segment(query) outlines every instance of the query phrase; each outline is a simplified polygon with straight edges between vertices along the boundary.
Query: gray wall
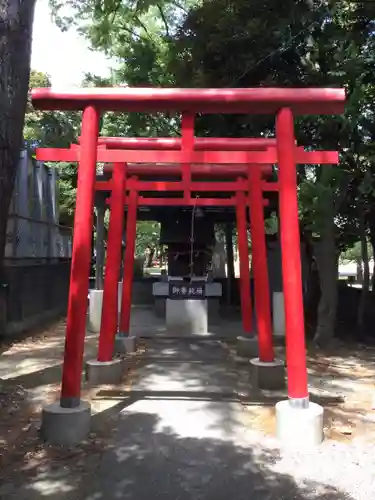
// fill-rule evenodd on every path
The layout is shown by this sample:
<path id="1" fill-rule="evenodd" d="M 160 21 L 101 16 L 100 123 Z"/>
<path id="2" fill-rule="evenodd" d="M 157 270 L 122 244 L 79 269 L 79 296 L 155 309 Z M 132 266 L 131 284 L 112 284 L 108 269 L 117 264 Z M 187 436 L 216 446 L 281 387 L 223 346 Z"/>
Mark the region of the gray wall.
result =
<path id="1" fill-rule="evenodd" d="M 4 292 L 6 297 L 5 328 L 0 334 L 5 335 L 13 335 L 32 328 L 41 326 L 47 322 L 66 314 L 69 285 L 70 267 L 70 260 L 53 263 L 37 264 L 31 263 L 6 267 L 6 274 L 7 286 Z"/>
<path id="2" fill-rule="evenodd" d="M 19 164 L 17 170 L 14 192 L 9 211 L 7 230 L 7 239 L 5 251 L 5 282 L 0 290 L 4 298 L 0 313 L 0 335 L 12 335 L 31 328 L 42 326 L 46 322 L 66 313 L 70 273 L 70 263 L 72 240 L 72 232 L 70 228 L 59 226 L 58 193 L 58 174 L 56 170 L 34 160 L 25 152 L 21 152 Z"/>

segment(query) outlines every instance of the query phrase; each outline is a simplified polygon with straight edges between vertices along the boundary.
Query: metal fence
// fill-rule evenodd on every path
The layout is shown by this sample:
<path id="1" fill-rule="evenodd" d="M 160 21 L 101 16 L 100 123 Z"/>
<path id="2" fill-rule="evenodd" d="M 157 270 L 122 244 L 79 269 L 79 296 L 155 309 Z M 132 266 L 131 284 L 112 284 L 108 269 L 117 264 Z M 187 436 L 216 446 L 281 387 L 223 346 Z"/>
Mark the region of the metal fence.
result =
<path id="1" fill-rule="evenodd" d="M 59 199 L 57 170 L 31 158 L 26 152 L 22 152 L 17 170 L 14 191 L 9 211 L 5 252 L 6 298 L 6 314 L 5 325 L 0 325 L 0 334 L 12 334 L 41 324 L 46 320 L 63 313 L 66 307 L 68 294 L 72 243 L 72 228 L 59 225 Z"/>
<path id="2" fill-rule="evenodd" d="M 17 171 L 14 192 L 9 212 L 5 253 L 6 261 L 31 258 L 36 259 L 54 259 L 71 258 L 72 232 L 70 228 L 59 225 L 59 209 L 58 174 L 56 169 L 47 167 L 44 163 L 34 161 L 26 152 L 22 152 Z"/>

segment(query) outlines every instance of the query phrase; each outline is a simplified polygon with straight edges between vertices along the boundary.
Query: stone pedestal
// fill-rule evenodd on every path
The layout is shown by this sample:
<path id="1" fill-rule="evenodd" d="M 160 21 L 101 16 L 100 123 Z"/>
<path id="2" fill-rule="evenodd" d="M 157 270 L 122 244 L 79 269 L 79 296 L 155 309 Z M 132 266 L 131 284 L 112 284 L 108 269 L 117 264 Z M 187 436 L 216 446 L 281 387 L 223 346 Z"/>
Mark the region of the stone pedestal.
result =
<path id="1" fill-rule="evenodd" d="M 282 447 L 296 449 L 310 448 L 318 445 L 324 440 L 323 425 L 323 409 L 320 405 L 310 402 L 306 408 L 298 408 L 291 405 L 289 400 L 281 401 L 276 404 L 276 418 L 277 436 Z"/>
<path id="2" fill-rule="evenodd" d="M 220 321 L 220 302 L 219 298 L 213 297 L 207 299 L 208 305 L 208 321 L 209 325 L 215 325 L 219 323 Z"/>
<path id="3" fill-rule="evenodd" d="M 116 354 L 131 354 L 135 352 L 136 352 L 137 347 L 136 342 L 136 337 L 132 336 L 127 336 L 123 334 L 118 334 L 115 338 L 115 345 L 114 349 Z"/>
<path id="4" fill-rule="evenodd" d="M 202 336 L 208 335 L 208 309 L 207 300 L 185 299 L 178 300 L 166 299 L 166 323 L 167 335 L 175 337 L 195 335 Z"/>
<path id="5" fill-rule="evenodd" d="M 283 292 L 274 292 L 273 295 L 273 335 L 278 336 L 285 337 L 285 321 L 284 300 L 284 296 Z"/>
<path id="6" fill-rule="evenodd" d="M 258 356 L 258 341 L 257 337 L 251 336 L 241 336 L 237 338 L 237 355 L 241 357 L 252 358 Z"/>
<path id="7" fill-rule="evenodd" d="M 66 446 L 68 447 L 77 445 L 87 437 L 90 431 L 91 415 L 91 409 L 89 403 L 81 400 L 79 406 L 72 408 L 65 408 L 61 407 L 59 402 L 53 403 L 43 408 L 42 414 L 41 433 L 42 438 L 52 445 Z"/>
<path id="8" fill-rule="evenodd" d="M 251 370 L 251 381 L 254 388 L 266 390 L 282 390 L 285 386 L 285 373 L 284 362 L 281 360 L 275 360 L 271 362 L 263 362 L 258 359 L 260 358 L 254 358 L 250 360 Z"/>
<path id="9" fill-rule="evenodd" d="M 89 291 L 89 299 L 88 318 L 87 327 L 90 332 L 96 333 L 100 332 L 101 321 L 103 298 L 103 290 L 96 290 L 94 289 Z"/>
<path id="10" fill-rule="evenodd" d="M 161 318 L 165 318 L 166 312 L 166 298 L 164 297 L 155 296 L 154 299 L 154 312 L 156 316 Z"/>
<path id="11" fill-rule="evenodd" d="M 213 282 L 207 282 L 205 285 L 205 291 L 207 303 L 207 309 L 208 325 L 216 325 L 220 320 L 220 298 L 222 295 L 222 287 L 221 283 Z M 164 280 L 153 284 L 152 292 L 154 300 L 154 312 L 157 317 L 166 318 L 166 303 L 168 299 L 169 289 L 169 282 L 164 279 Z M 202 277 L 193 277 L 192 281 L 201 281 L 205 279 Z M 182 278 L 174 277 L 173 280 L 178 281 L 182 281 Z"/>
<path id="12" fill-rule="evenodd" d="M 102 362 L 95 360 L 87 361 L 86 366 L 86 379 L 91 385 L 112 384 L 117 384 L 121 382 L 123 377 L 123 361 L 120 359 L 116 359 L 106 362 Z"/>

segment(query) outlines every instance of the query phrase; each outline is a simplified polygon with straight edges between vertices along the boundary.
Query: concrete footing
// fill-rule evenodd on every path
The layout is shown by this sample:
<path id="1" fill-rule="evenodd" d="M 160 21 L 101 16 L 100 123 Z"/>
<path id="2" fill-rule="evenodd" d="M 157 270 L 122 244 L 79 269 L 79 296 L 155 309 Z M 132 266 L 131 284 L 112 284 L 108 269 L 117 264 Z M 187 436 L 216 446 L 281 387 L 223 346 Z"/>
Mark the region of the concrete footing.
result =
<path id="1" fill-rule="evenodd" d="M 285 337 L 285 323 L 284 300 L 284 296 L 283 292 L 274 292 L 272 297 L 273 307 L 273 315 L 272 313 L 273 321 L 273 329 L 274 335 L 279 336 Z"/>
<path id="2" fill-rule="evenodd" d="M 115 336 L 115 353 L 120 354 L 130 354 L 136 352 L 136 337 L 132 336 L 128 336 L 121 334 Z"/>
<path id="3" fill-rule="evenodd" d="M 166 303 L 166 332 L 168 336 L 177 337 L 181 337 L 193 335 L 202 336 L 206 336 L 209 334 L 208 329 L 208 306 L 206 298 L 202 300 L 190 299 L 175 300 L 167 298 Z"/>
<path id="4" fill-rule="evenodd" d="M 101 362 L 94 359 L 86 362 L 86 379 L 91 385 L 110 384 L 117 384 L 121 382 L 123 377 L 124 368 L 122 359 L 114 359 L 110 361 L 106 362 Z"/>
<path id="5" fill-rule="evenodd" d="M 258 341 L 256 337 L 246 336 L 238 336 L 237 339 L 237 355 L 241 357 L 252 358 L 258 356 Z"/>
<path id="6" fill-rule="evenodd" d="M 161 297 L 155 296 L 154 299 L 154 312 L 156 316 L 161 318 L 165 318 L 166 312 L 166 299 L 165 297 Z"/>
<path id="7" fill-rule="evenodd" d="M 74 446 L 86 439 L 90 431 L 91 415 L 91 409 L 89 403 L 81 400 L 79 406 L 72 408 L 67 408 L 61 407 L 58 401 L 43 408 L 42 415 L 42 421 L 40 430 L 42 438 L 52 445 L 67 446 Z"/>
<path id="8" fill-rule="evenodd" d="M 318 445 L 324 440 L 323 425 L 323 407 L 314 403 L 310 402 L 306 408 L 299 408 L 292 406 L 289 400 L 281 401 L 276 404 L 276 418 L 277 436 L 282 447 L 298 449 L 299 448 L 310 448 Z"/>
<path id="9" fill-rule="evenodd" d="M 103 290 L 98 290 L 94 289 L 89 291 L 89 302 L 87 322 L 87 327 L 90 332 L 96 333 L 100 333 L 101 319 L 102 314 L 103 294 Z"/>
<path id="10" fill-rule="evenodd" d="M 251 370 L 251 381 L 254 388 L 266 390 L 281 390 L 285 388 L 285 374 L 284 361 L 276 359 L 271 362 L 263 362 L 258 358 L 254 358 L 250 360 Z"/>

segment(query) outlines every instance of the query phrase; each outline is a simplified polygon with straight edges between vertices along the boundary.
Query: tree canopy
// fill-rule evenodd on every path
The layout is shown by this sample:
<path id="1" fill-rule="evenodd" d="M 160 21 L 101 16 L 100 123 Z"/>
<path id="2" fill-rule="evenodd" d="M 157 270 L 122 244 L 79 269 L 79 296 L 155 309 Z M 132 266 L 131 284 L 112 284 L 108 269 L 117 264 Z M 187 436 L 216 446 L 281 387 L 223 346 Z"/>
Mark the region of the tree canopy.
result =
<path id="1" fill-rule="evenodd" d="M 336 117 L 307 116 L 296 120 L 296 135 L 299 143 L 314 148 L 340 149 L 340 165 L 333 167 L 306 165 L 298 170 L 301 233 L 312 260 L 317 265 L 320 279 L 320 300 L 316 338 L 327 338 L 333 333 L 337 300 L 336 286 L 338 255 L 354 246 L 362 249 L 362 258 L 368 258 L 367 246 L 368 240 L 375 249 L 375 186 L 374 179 L 375 137 L 374 96 L 375 39 L 374 35 L 375 2 L 355 0 L 286 0 L 282 3 L 270 0 L 117 0 L 50 0 L 56 22 L 65 30 L 74 24 L 95 49 L 104 51 L 114 62 L 112 73 L 107 79 L 88 74 L 82 85 L 101 86 L 123 85 L 140 86 L 222 87 L 292 86 L 301 87 L 344 87 L 349 97 L 345 115 Z M 160 113 L 152 115 L 139 113 L 121 114 L 106 113 L 102 121 L 101 135 L 162 136 L 179 134 L 179 117 Z M 65 113 L 36 113 L 29 105 L 24 133 L 27 146 L 32 148 L 40 143 L 64 146 L 78 135 L 77 115 Z M 264 116 L 206 115 L 197 117 L 196 135 L 233 136 L 242 137 L 274 134 L 274 118 Z M 73 209 L 75 173 L 68 165 L 64 165 L 67 206 Z M 44 74 L 32 73 L 31 86 L 50 84 Z M 145 232 L 154 233 L 151 226 Z"/>

